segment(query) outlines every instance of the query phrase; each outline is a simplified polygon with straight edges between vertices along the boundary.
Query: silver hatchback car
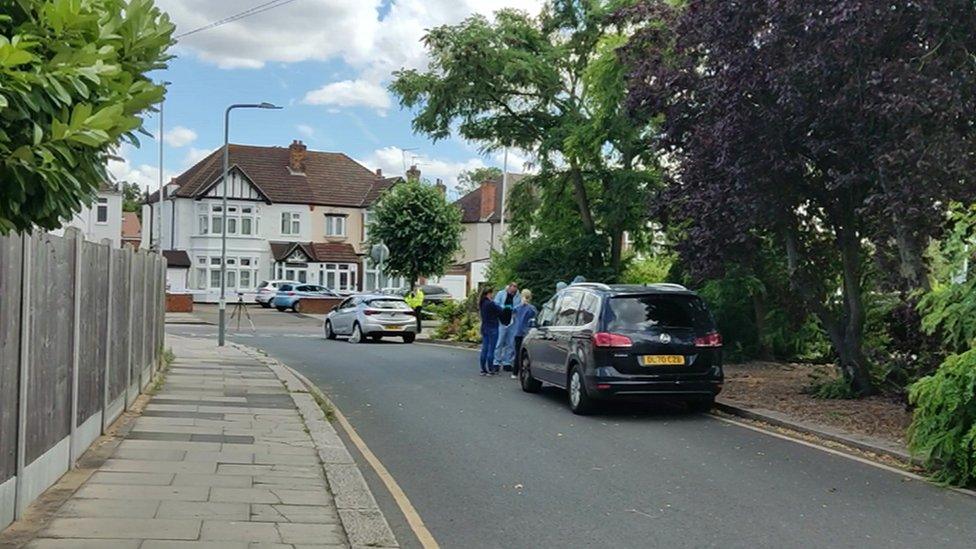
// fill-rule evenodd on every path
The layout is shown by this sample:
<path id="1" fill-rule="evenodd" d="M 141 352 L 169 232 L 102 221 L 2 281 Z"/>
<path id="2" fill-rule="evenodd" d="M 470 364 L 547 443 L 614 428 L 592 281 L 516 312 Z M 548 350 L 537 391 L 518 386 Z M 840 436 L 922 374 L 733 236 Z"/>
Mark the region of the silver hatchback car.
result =
<path id="1" fill-rule="evenodd" d="M 348 336 L 349 343 L 361 343 L 367 338 L 378 341 L 385 336 L 401 337 L 405 343 L 412 343 L 416 337 L 416 317 L 414 312 L 402 298 L 386 295 L 355 295 L 345 299 L 327 315 L 324 324 L 324 331 L 326 339 L 334 339 L 338 336 Z"/>

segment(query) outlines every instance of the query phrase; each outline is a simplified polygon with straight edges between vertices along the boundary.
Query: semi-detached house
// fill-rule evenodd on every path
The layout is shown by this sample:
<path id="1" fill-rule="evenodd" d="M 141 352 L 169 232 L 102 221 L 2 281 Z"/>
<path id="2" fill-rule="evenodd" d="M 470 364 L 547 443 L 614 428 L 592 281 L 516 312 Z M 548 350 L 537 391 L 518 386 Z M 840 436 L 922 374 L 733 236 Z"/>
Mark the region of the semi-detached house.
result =
<path id="1" fill-rule="evenodd" d="M 229 145 L 229 175 L 227 208 L 223 209 L 222 149 L 218 149 L 167 184 L 161 209 L 163 218 L 161 234 L 152 236 L 152 243 L 160 242 L 168 256 L 186 258 L 170 267 L 169 291 L 193 291 L 196 301 L 214 302 L 219 298 L 220 277 L 221 231 L 227 229 L 227 284 L 229 301 L 240 291 L 249 300 L 260 280 L 283 278 L 319 284 L 342 291 L 370 290 L 397 283 L 386 280 L 369 261 L 366 248 L 369 207 L 399 178 L 384 178 L 380 172 L 373 172 L 342 153 L 311 151 L 300 141 L 294 141 L 289 147 Z M 150 196 L 148 210 L 159 207 L 157 195 Z"/>

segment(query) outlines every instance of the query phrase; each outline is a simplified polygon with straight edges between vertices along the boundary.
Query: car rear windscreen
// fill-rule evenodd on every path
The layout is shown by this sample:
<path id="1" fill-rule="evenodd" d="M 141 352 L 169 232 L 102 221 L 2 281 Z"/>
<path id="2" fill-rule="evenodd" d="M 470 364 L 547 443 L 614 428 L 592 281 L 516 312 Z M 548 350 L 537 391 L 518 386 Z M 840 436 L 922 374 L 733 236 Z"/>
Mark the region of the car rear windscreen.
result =
<path id="1" fill-rule="evenodd" d="M 608 322 L 608 331 L 623 330 L 637 331 L 655 328 L 692 328 L 700 330 L 712 330 L 713 323 L 710 315 L 701 299 L 694 296 L 650 295 L 612 297 L 609 301 Z"/>
<path id="2" fill-rule="evenodd" d="M 403 300 L 391 299 L 375 299 L 368 302 L 369 307 L 377 309 L 390 309 L 409 310 L 410 308 Z"/>
<path id="3" fill-rule="evenodd" d="M 262 281 L 258 286 L 257 288 L 260 289 L 265 287 L 269 284 L 268 281 Z"/>

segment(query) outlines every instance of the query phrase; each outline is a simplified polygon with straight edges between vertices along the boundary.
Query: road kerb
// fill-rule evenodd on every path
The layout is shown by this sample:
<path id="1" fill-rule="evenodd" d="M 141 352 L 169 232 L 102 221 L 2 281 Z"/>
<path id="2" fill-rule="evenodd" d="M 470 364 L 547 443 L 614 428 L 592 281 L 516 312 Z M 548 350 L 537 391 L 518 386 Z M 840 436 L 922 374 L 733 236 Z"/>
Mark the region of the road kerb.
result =
<path id="1" fill-rule="evenodd" d="M 836 430 L 795 420 L 783 414 L 768 410 L 750 408 L 718 400 L 715 405 L 716 409 L 731 415 L 762 422 L 844 445 L 861 451 L 890 457 L 907 465 L 923 466 L 922 460 L 901 449 L 886 444 L 882 441 L 878 441 L 861 438 Z"/>
<path id="2" fill-rule="evenodd" d="M 389 547 L 399 547 L 391 528 L 357 466 L 333 427 L 326 418 L 325 412 L 317 403 L 313 395 L 330 407 L 343 428 L 362 453 L 365 445 L 338 410 L 321 390 L 292 368 L 247 346 L 233 343 L 238 348 L 267 365 L 285 386 L 305 421 L 318 453 L 344 529 L 352 546 Z M 422 531 L 419 532 L 400 499 L 394 493 L 394 498 L 404 512 L 409 524 L 425 547 L 437 547 L 436 541 L 430 546 L 422 535 L 424 531 L 432 542 L 432 538 L 421 520 Z M 381 464 L 377 473 L 389 489 L 387 477 L 392 478 Z M 366 447 L 364 456 L 376 470 L 378 461 Z M 418 521 L 419 516 L 406 501 Z"/>

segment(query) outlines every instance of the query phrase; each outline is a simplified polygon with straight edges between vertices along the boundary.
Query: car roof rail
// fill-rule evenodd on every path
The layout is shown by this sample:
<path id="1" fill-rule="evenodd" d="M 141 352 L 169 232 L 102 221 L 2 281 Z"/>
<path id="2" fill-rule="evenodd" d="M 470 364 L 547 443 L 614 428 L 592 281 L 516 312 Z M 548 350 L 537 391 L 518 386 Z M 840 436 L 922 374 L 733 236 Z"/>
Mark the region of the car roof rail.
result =
<path id="1" fill-rule="evenodd" d="M 610 286 L 604 283 L 596 282 L 575 282 L 577 283 L 572 283 L 568 286 L 577 287 L 590 287 L 605 290 L 610 290 L 611 288 Z"/>
<path id="2" fill-rule="evenodd" d="M 653 287 L 665 289 L 669 289 L 687 291 L 687 287 L 680 284 L 672 283 L 653 283 L 648 285 L 649 287 Z"/>

